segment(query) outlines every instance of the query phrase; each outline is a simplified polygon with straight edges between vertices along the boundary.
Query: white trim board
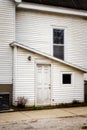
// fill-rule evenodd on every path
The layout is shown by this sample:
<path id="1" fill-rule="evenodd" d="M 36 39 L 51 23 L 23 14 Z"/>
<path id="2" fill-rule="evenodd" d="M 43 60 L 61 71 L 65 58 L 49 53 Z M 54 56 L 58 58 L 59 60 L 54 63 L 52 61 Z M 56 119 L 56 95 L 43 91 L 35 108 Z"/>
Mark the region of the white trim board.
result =
<path id="1" fill-rule="evenodd" d="M 9 45 L 12 47 L 18 46 L 19 47 L 32 52 L 43 56 L 47 58 L 55 61 L 66 65 L 76 69 L 83 72 L 83 73 L 87 73 L 87 70 L 77 66 L 65 61 L 59 59 L 45 53 L 43 53 L 39 51 L 24 45 L 16 42 L 13 42 Z"/>
<path id="2" fill-rule="evenodd" d="M 74 72 L 66 71 L 62 71 L 61 74 L 61 86 L 64 87 L 73 87 L 74 85 Z M 71 84 L 64 84 L 62 83 L 63 77 L 62 78 L 63 74 L 71 74 Z"/>
<path id="3" fill-rule="evenodd" d="M 27 9 L 40 11 L 53 13 L 60 14 L 58 13 L 63 14 L 72 15 L 84 17 L 87 17 L 87 11 L 80 10 L 74 9 L 70 9 L 61 7 L 57 7 L 48 5 L 45 5 L 33 3 L 26 2 L 22 2 L 16 6 L 18 7 L 16 8 L 20 8 Z"/>

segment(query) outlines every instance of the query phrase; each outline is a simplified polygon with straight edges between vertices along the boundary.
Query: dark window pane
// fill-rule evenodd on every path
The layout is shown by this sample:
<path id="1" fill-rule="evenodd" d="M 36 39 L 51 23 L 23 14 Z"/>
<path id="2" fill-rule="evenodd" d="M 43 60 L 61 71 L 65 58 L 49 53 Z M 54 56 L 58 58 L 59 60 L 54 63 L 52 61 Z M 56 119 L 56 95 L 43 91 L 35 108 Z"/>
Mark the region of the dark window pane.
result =
<path id="1" fill-rule="evenodd" d="M 64 30 L 57 29 L 53 29 L 53 43 L 56 44 L 64 44 Z"/>
<path id="2" fill-rule="evenodd" d="M 53 45 L 53 56 L 55 57 L 63 60 L 64 58 L 64 46 L 59 46 Z"/>
<path id="3" fill-rule="evenodd" d="M 63 79 L 63 84 L 71 84 L 71 74 L 63 74 L 63 75 L 62 79 L 63 77 L 62 81 Z"/>

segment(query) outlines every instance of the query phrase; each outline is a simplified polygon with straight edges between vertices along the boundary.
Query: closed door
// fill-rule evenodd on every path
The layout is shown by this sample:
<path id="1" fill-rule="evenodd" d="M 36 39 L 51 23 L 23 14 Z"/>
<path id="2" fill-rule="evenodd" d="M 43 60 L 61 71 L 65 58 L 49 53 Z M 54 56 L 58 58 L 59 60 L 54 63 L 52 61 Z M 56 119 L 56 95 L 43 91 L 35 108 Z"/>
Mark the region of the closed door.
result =
<path id="1" fill-rule="evenodd" d="M 37 75 L 36 73 L 37 77 L 36 82 L 37 82 L 36 91 L 37 95 L 36 93 L 37 98 L 36 96 L 37 104 L 38 105 L 50 105 L 51 101 L 51 79 L 50 81 L 51 77 L 50 70 L 50 65 L 37 65 Z"/>

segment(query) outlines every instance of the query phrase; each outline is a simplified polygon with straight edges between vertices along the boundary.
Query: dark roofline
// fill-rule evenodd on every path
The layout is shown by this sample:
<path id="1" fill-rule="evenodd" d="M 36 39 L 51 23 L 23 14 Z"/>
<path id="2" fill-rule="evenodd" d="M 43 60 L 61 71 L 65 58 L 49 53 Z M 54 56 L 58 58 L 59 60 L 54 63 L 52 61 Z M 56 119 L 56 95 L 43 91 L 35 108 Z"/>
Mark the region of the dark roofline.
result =
<path id="1" fill-rule="evenodd" d="M 63 7 L 75 9 L 82 10 L 87 10 L 87 0 L 21 0 L 24 2 L 39 3 L 38 4 L 50 5 L 59 7 Z"/>

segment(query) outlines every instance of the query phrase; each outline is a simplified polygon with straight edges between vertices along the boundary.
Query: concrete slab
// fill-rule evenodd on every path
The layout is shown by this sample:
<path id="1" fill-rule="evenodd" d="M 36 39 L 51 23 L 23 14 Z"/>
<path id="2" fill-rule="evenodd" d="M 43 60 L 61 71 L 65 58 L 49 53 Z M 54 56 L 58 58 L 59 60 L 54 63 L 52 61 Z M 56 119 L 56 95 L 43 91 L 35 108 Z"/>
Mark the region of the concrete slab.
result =
<path id="1" fill-rule="evenodd" d="M 11 109 L 8 109 L 10 110 L 1 110 L 0 113 L 7 112 L 13 112 L 15 110 Z"/>
<path id="2" fill-rule="evenodd" d="M 23 120 L 27 120 L 29 118 L 23 114 L 20 113 L 22 112 L 9 112 L 7 113 L 0 113 L 0 122 L 7 122 L 14 121 Z"/>
<path id="3" fill-rule="evenodd" d="M 45 110 L 33 111 L 29 112 L 31 111 L 23 112 L 22 111 L 23 114 L 31 118 L 31 119 L 35 119 L 48 118 L 62 117 L 66 117 L 73 116 L 75 115 L 72 113 L 67 112 L 69 111 L 65 111 L 62 109 L 52 109 L 50 110 Z"/>
<path id="4" fill-rule="evenodd" d="M 82 115 L 87 115 L 87 107 L 75 107 L 73 108 L 65 108 L 64 110 L 70 113 L 74 114 L 78 116 L 79 114 L 79 116 Z"/>
<path id="5" fill-rule="evenodd" d="M 46 118 L 44 119 L 49 118 L 65 117 L 77 116 L 81 115 L 79 116 L 84 115 L 84 116 L 86 115 L 87 117 L 87 107 L 76 107 L 74 108 L 66 108 L 56 109 L 44 110 L 30 111 L 13 112 L 4 113 L 0 113 L 0 122 L 11 122 L 15 121 L 28 120 L 32 120 L 41 119 Z"/>

